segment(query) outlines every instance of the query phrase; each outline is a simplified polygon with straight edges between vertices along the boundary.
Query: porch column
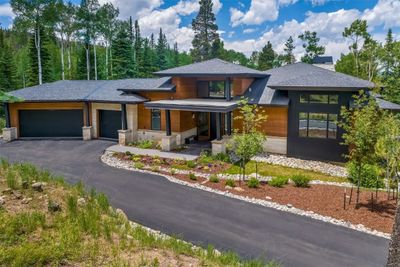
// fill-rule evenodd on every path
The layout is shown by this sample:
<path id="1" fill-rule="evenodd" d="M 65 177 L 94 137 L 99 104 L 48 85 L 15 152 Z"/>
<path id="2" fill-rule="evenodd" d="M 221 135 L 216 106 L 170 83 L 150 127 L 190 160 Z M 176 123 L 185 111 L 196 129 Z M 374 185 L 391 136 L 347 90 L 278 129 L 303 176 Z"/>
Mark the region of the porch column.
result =
<path id="1" fill-rule="evenodd" d="M 121 118 L 122 126 L 122 130 L 127 130 L 127 119 L 126 104 L 121 104 Z"/>
<path id="2" fill-rule="evenodd" d="M 166 118 L 166 136 L 171 136 L 171 125 L 170 110 L 165 110 Z"/>
<path id="3" fill-rule="evenodd" d="M 231 122 L 232 116 L 232 112 L 228 112 L 227 114 L 226 112 L 226 117 L 227 129 L 227 133 L 225 133 L 229 136 L 231 136 L 232 132 L 232 126 L 231 128 L 232 120 Z"/>
<path id="4" fill-rule="evenodd" d="M 93 137 L 93 127 L 91 126 L 90 119 L 90 109 L 89 102 L 85 102 L 84 105 L 84 110 L 85 122 L 83 128 L 82 127 L 83 135 L 82 133 L 83 139 L 84 141 L 88 141 L 92 139 Z"/>
<path id="5" fill-rule="evenodd" d="M 5 126 L 6 128 L 10 128 L 11 123 L 10 122 L 9 106 L 9 104 L 5 102 L 6 103 L 3 103 L 4 110 L 5 114 L 6 125 Z"/>
<path id="6" fill-rule="evenodd" d="M 221 121 L 222 121 L 221 119 L 222 115 L 221 113 L 217 113 L 216 116 L 216 138 L 217 140 L 221 140 L 222 139 L 221 132 Z"/>
<path id="7" fill-rule="evenodd" d="M 225 80 L 225 91 L 226 101 L 231 101 L 231 78 L 229 77 L 228 76 Z"/>

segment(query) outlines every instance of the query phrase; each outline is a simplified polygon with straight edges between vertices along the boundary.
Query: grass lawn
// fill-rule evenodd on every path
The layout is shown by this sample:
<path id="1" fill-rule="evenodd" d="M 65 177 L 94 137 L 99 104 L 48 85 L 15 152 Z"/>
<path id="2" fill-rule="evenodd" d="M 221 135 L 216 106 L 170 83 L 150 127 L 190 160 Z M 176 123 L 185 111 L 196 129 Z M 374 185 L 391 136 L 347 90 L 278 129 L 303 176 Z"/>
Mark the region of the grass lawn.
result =
<path id="1" fill-rule="evenodd" d="M 260 261 L 245 261 L 241 259 L 234 253 L 227 252 L 221 254 L 215 253 L 211 245 L 208 249 L 199 249 L 176 238 L 162 238 L 150 233 L 141 227 L 131 225 L 124 214 L 110 207 L 107 197 L 103 194 L 90 190 L 86 190 L 82 184 L 72 186 L 65 184 L 61 178 L 55 177 L 50 172 L 39 170 L 30 164 L 17 164 L 11 165 L 4 161 L 0 161 L 0 193 L 4 202 L 0 207 L 0 266 L 157 266 L 276 266 L 276 263 L 267 263 Z M 32 185 L 33 181 L 44 181 L 43 191 L 33 190 Z M 61 209 L 54 210 L 55 202 Z"/>
<path id="2" fill-rule="evenodd" d="M 258 162 L 258 173 L 263 176 L 274 176 L 272 177 L 280 176 L 290 178 L 294 175 L 298 174 L 305 175 L 309 177 L 313 180 L 317 180 L 333 182 L 348 182 L 347 178 L 338 177 L 332 176 L 317 172 L 306 170 L 288 167 L 277 165 L 270 164 L 262 162 Z M 254 161 L 250 161 L 246 166 L 246 174 L 256 173 L 256 165 Z M 225 171 L 225 173 L 232 174 L 239 174 L 241 169 L 237 166 L 232 165 L 230 168 Z"/>

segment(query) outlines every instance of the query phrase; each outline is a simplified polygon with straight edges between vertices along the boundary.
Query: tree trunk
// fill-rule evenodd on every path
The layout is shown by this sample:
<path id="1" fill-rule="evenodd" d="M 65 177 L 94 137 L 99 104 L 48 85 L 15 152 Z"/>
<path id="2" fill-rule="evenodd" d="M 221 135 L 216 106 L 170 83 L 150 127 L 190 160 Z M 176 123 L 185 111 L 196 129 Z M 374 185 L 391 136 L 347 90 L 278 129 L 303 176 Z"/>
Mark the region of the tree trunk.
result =
<path id="1" fill-rule="evenodd" d="M 94 43 L 94 68 L 95 76 L 95 80 L 98 80 L 97 67 L 97 60 L 96 47 L 96 43 Z"/>
<path id="2" fill-rule="evenodd" d="M 42 70 L 41 53 L 41 42 L 40 33 L 40 29 L 41 28 L 37 27 L 35 35 L 35 44 L 37 51 L 38 69 L 38 77 L 39 85 L 42 85 L 43 81 L 42 76 Z"/>
<path id="3" fill-rule="evenodd" d="M 64 60 L 64 41 L 61 33 L 61 72 L 62 80 L 65 80 L 65 75 Z"/>
<path id="4" fill-rule="evenodd" d="M 67 51 L 68 69 L 68 73 L 69 79 L 72 79 L 72 70 L 71 55 L 71 47 L 69 43 Z"/>
<path id="5" fill-rule="evenodd" d="M 110 62 L 110 77 L 113 77 L 113 69 L 112 54 L 112 48 L 110 45 L 110 52 L 109 50 L 110 56 L 110 60 L 109 58 Z"/>
<path id="6" fill-rule="evenodd" d="M 357 189 L 356 203 L 356 207 L 358 207 L 359 201 L 360 190 L 361 182 L 361 178 L 362 164 L 359 165 L 358 174 Z"/>
<path id="7" fill-rule="evenodd" d="M 109 69 L 108 54 L 108 46 L 106 43 L 106 53 L 105 58 L 106 72 L 106 76 L 108 80 L 109 78 Z"/>
<path id="8" fill-rule="evenodd" d="M 390 243 L 389 248 L 388 258 L 386 266 L 389 267 L 396 267 L 400 266 L 400 206 L 398 202 L 397 206 L 395 220 L 393 227 L 392 235 Z"/>
<path id="9" fill-rule="evenodd" d="M 89 44 L 86 44 L 86 58 L 87 74 L 87 80 L 90 80 L 90 66 L 89 51 L 90 47 Z"/>

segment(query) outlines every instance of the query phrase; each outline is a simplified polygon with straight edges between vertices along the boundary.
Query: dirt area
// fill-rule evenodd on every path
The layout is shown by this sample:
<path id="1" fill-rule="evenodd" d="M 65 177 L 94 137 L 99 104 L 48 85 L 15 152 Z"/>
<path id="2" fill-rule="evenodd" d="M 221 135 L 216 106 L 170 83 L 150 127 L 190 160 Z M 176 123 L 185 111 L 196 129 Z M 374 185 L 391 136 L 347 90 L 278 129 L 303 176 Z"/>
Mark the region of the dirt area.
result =
<path id="1" fill-rule="evenodd" d="M 396 200 L 392 199 L 388 201 L 386 192 L 378 192 L 378 200 L 375 199 L 375 192 L 371 191 L 361 191 L 359 208 L 357 209 L 355 203 L 356 193 L 354 189 L 352 202 L 349 206 L 349 198 L 346 198 L 346 209 L 343 208 L 344 196 L 344 187 L 325 185 L 312 185 L 308 188 L 300 188 L 290 185 L 280 188 L 270 186 L 262 182 L 259 188 L 248 188 L 243 181 L 240 186 L 244 190 L 240 192 L 230 188 L 228 191 L 234 194 L 265 200 L 267 196 L 273 199 L 269 200 L 283 205 L 290 204 L 297 208 L 323 215 L 345 220 L 355 224 L 362 224 L 370 228 L 387 233 L 391 233 L 393 224 L 396 207 Z M 226 192 L 224 181 L 217 183 L 208 182 L 204 185 Z M 372 212 L 371 197 L 372 192 L 374 196 L 374 209 Z M 346 188 L 348 197 L 350 194 L 350 188 Z"/>

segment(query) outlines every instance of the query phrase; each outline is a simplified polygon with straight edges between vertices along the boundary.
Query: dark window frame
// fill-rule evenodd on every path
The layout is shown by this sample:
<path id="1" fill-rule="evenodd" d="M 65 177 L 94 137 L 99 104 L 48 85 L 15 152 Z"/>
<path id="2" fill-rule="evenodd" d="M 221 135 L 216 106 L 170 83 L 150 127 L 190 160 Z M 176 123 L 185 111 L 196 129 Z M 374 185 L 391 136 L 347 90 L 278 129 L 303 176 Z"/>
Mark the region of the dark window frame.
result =
<path id="1" fill-rule="evenodd" d="M 338 138 L 338 127 L 337 122 L 338 118 L 338 114 L 334 113 L 324 112 L 315 112 L 305 111 L 301 111 L 299 112 L 298 113 L 298 138 L 317 139 L 322 140 L 326 139 L 333 140 L 337 140 Z M 325 126 L 326 124 L 325 131 L 325 137 L 310 136 L 310 114 L 322 114 L 326 115 Z M 306 135 L 301 135 L 300 133 L 301 127 L 300 123 L 304 120 L 306 120 L 306 127 L 305 131 Z M 331 123 L 335 125 L 336 127 L 334 131 L 330 131 L 330 125 Z M 303 114 L 305 115 L 305 119 L 300 119 L 301 115 L 299 114 Z M 331 116 L 335 117 L 335 120 L 330 120 Z M 334 132 L 334 135 L 330 135 L 330 132 Z"/>
<path id="2" fill-rule="evenodd" d="M 334 105 L 338 105 L 339 103 L 339 94 L 325 93 L 303 93 L 299 95 L 299 103 L 303 105 L 330 105 L 328 106 Z M 327 97 L 327 101 L 325 102 L 311 102 L 311 96 L 325 96 Z"/>
<path id="3" fill-rule="evenodd" d="M 159 109 L 151 109 L 151 130 L 160 131 L 161 131 L 161 110 Z M 154 119 L 158 119 L 159 120 L 159 124 L 157 128 L 155 124 L 154 126 Z M 154 115 L 155 115 L 158 114 L 158 118 L 155 118 Z"/>

